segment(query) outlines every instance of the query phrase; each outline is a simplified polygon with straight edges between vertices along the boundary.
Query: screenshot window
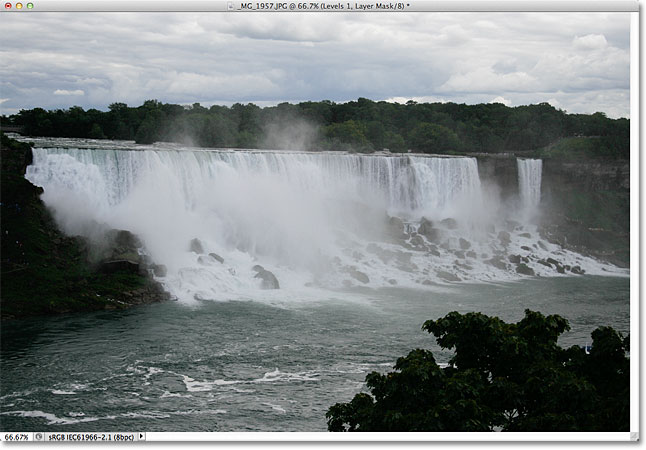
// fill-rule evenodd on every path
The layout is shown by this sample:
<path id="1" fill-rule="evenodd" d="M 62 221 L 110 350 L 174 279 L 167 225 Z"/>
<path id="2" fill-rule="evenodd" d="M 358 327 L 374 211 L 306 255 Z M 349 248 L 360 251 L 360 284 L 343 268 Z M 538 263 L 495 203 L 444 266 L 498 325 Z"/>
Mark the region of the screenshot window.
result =
<path id="1" fill-rule="evenodd" d="M 0 9 L 1 253 L 0 441 L 11 442 L 317 441 L 639 441 L 639 3 L 635 1 L 286 1 L 10 0 Z"/>

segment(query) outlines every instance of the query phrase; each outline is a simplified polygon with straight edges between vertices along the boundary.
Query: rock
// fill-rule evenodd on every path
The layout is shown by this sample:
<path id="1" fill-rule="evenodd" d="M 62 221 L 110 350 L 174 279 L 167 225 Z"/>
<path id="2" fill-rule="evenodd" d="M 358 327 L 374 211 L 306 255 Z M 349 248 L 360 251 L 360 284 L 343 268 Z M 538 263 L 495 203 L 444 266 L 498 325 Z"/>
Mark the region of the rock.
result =
<path id="1" fill-rule="evenodd" d="M 349 275 L 356 279 L 356 280 L 361 282 L 365 284 L 369 283 L 370 281 L 369 277 L 364 273 L 359 271 L 354 268 L 349 268 L 347 271 Z"/>
<path id="2" fill-rule="evenodd" d="M 467 257 L 475 259 L 477 258 L 477 256 L 476 252 L 472 251 L 468 251 L 466 254 Z"/>
<path id="3" fill-rule="evenodd" d="M 502 244 L 506 246 L 507 245 L 511 242 L 511 237 L 508 231 L 500 231 L 498 234 L 498 238 Z"/>
<path id="4" fill-rule="evenodd" d="M 577 265 L 577 266 L 572 267 L 571 272 L 578 275 L 582 275 L 586 273 L 585 272 L 581 267 Z"/>
<path id="5" fill-rule="evenodd" d="M 462 281 L 459 277 L 452 273 L 445 271 L 437 271 L 436 273 L 438 277 L 446 281 L 454 282 L 457 281 Z"/>
<path id="6" fill-rule="evenodd" d="M 110 260 L 101 262 L 99 268 L 102 273 L 109 274 L 119 271 L 123 272 L 132 273 L 136 274 L 139 273 L 139 264 L 135 262 L 127 260 Z"/>
<path id="7" fill-rule="evenodd" d="M 224 259 L 222 257 L 215 253 L 209 253 L 209 256 L 214 259 L 223 264 L 224 263 Z"/>
<path id="8" fill-rule="evenodd" d="M 517 265 L 516 269 L 517 273 L 531 276 L 535 276 L 535 274 L 533 270 L 525 264 L 522 263 Z"/>
<path id="9" fill-rule="evenodd" d="M 424 248 L 425 244 L 424 240 L 421 235 L 417 234 L 410 239 L 410 243 L 413 247 L 418 248 Z"/>
<path id="10" fill-rule="evenodd" d="M 547 267 L 552 268 L 552 264 L 551 264 L 548 262 L 544 260 L 539 260 L 537 261 L 540 265 L 541 264 Z"/>
<path id="11" fill-rule="evenodd" d="M 547 247 L 542 241 L 538 241 L 538 246 L 542 249 L 546 251 L 549 249 Z"/>
<path id="12" fill-rule="evenodd" d="M 446 218 L 439 223 L 448 229 L 456 229 L 458 226 L 457 222 L 455 219 L 451 218 Z"/>
<path id="13" fill-rule="evenodd" d="M 465 252 L 460 250 L 456 251 L 453 253 L 459 258 L 465 259 Z"/>
<path id="14" fill-rule="evenodd" d="M 437 250 L 437 246 L 434 250 L 433 248 L 429 249 L 429 253 L 433 255 L 438 257 L 441 256 L 441 253 Z"/>
<path id="15" fill-rule="evenodd" d="M 547 262 L 556 266 L 560 266 L 561 264 L 561 263 L 554 259 L 550 257 L 549 256 L 546 260 Z"/>
<path id="16" fill-rule="evenodd" d="M 262 289 L 280 289 L 279 283 L 277 279 L 273 273 L 265 269 L 261 265 L 256 265 L 251 269 L 257 272 L 254 278 L 262 279 L 261 286 Z"/>
<path id="17" fill-rule="evenodd" d="M 509 257 L 508 258 L 511 263 L 513 263 L 517 264 L 521 262 L 521 258 L 520 255 L 509 255 Z"/>
<path id="18" fill-rule="evenodd" d="M 563 274 L 565 274 L 565 268 L 564 270 L 563 266 L 559 265 L 556 268 L 557 272 Z"/>
<path id="19" fill-rule="evenodd" d="M 396 285 L 398 284 L 396 280 L 394 279 L 390 279 L 389 278 L 388 283 L 392 285 Z"/>
<path id="20" fill-rule="evenodd" d="M 199 239 L 195 238 L 190 241 L 190 245 L 189 250 L 198 254 L 202 254 L 204 253 L 204 249 L 202 243 Z"/>
<path id="21" fill-rule="evenodd" d="M 167 274 L 167 268 L 165 265 L 157 264 L 153 264 L 151 267 L 154 275 L 157 277 L 165 277 Z"/>
<path id="22" fill-rule="evenodd" d="M 526 251 L 531 251 L 531 248 L 527 246 L 521 246 L 521 250 L 522 249 Z"/>
<path id="23" fill-rule="evenodd" d="M 393 237 L 397 239 L 406 239 L 406 228 L 404 222 L 400 218 L 396 217 L 392 217 L 388 216 L 386 223 L 387 232 Z"/>
<path id="24" fill-rule="evenodd" d="M 422 219 L 417 231 L 420 234 L 424 236 L 431 242 L 438 244 L 441 239 L 441 231 L 438 229 L 433 227 L 433 223 L 425 218 Z"/>
<path id="25" fill-rule="evenodd" d="M 486 263 L 502 270 L 507 270 L 508 268 L 507 264 L 499 257 L 495 257 L 488 260 L 484 261 Z"/>
<path id="26" fill-rule="evenodd" d="M 531 234 L 529 233 L 522 233 L 518 235 L 521 237 L 527 238 L 531 238 Z"/>
<path id="27" fill-rule="evenodd" d="M 459 244 L 461 249 L 463 250 L 467 250 L 471 248 L 471 245 L 469 241 L 463 238 L 459 238 Z"/>

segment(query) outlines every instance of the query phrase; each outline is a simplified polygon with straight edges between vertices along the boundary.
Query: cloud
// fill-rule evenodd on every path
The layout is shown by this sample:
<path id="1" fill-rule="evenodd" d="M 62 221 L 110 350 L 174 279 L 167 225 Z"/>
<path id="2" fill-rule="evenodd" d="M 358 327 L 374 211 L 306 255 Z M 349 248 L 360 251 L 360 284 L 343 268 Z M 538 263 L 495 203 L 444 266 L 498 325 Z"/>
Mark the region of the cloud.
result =
<path id="1" fill-rule="evenodd" d="M 573 40 L 573 46 L 578 49 L 582 49 L 584 50 L 604 48 L 608 45 L 605 36 L 601 34 L 589 34 L 581 37 L 575 36 Z"/>
<path id="2" fill-rule="evenodd" d="M 509 106 L 511 105 L 511 101 L 500 96 L 495 97 L 497 98 L 492 99 L 489 103 L 500 103 L 506 105 L 504 106 Z"/>
<path id="3" fill-rule="evenodd" d="M 80 96 L 85 94 L 85 92 L 84 91 L 79 89 L 75 90 L 64 90 L 58 89 L 53 92 L 53 95 L 64 96 Z"/>
<path id="4" fill-rule="evenodd" d="M 311 14 L 139 13 L 43 13 L 14 15 L 0 29 L 3 47 L 0 51 L 0 93 L 8 100 L 0 104 L 3 112 L 39 106 L 50 109 L 67 108 L 73 104 L 104 109 L 113 101 L 137 105 L 148 99 L 184 104 L 278 103 L 328 99 L 339 102 L 365 97 L 377 100 L 451 101 L 468 103 L 489 102 L 499 97 L 515 105 L 558 99 L 563 108 L 572 112 L 593 112 L 601 109 L 612 117 L 629 115 L 630 18 L 627 13 L 448 13 Z"/>

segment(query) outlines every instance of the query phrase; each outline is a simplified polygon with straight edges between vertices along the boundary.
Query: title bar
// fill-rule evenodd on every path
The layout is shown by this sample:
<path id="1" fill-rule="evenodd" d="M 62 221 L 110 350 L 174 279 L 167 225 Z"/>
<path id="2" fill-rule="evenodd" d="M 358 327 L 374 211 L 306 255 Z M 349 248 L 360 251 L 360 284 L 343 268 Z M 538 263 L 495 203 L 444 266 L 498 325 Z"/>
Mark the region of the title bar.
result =
<path id="1" fill-rule="evenodd" d="M 560 1 L 556 0 L 528 1 L 507 0 L 497 1 L 452 0 L 446 1 L 413 0 L 403 1 L 277 1 L 272 2 L 254 1 L 200 0 L 171 1 L 167 0 L 26 0 L 24 1 L 6 1 L 1 11 L 22 14 L 39 12 L 248 12 L 252 11 L 273 12 L 371 12 L 405 11 L 412 12 L 639 12 L 639 5 L 637 1 L 624 0 L 608 1 L 590 1 L 580 0 Z"/>

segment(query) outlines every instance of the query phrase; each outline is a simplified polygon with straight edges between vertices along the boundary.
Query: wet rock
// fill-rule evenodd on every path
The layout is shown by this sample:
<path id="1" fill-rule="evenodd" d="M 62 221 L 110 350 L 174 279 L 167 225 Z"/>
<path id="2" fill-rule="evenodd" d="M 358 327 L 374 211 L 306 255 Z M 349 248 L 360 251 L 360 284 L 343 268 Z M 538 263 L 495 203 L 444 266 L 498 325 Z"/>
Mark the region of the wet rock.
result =
<path id="1" fill-rule="evenodd" d="M 509 255 L 509 257 L 508 258 L 511 263 L 513 263 L 517 264 L 521 262 L 521 258 L 520 255 Z"/>
<path id="2" fill-rule="evenodd" d="M 583 275 L 585 272 L 586 271 L 582 269 L 581 266 L 575 266 L 569 271 L 576 275 Z"/>
<path id="3" fill-rule="evenodd" d="M 389 278 L 388 283 L 392 285 L 396 285 L 398 284 L 396 280 L 394 279 L 390 279 Z"/>
<path id="4" fill-rule="evenodd" d="M 508 231 L 500 231 L 498 234 L 498 238 L 502 244 L 506 246 L 507 245 L 511 242 L 511 237 Z"/>
<path id="5" fill-rule="evenodd" d="M 457 281 L 461 281 L 461 279 L 456 275 L 452 273 L 445 271 L 437 271 L 436 273 L 438 277 L 446 281 L 454 282 Z"/>
<path id="6" fill-rule="evenodd" d="M 545 260 L 549 263 L 553 265 L 557 266 L 561 265 L 561 263 L 554 259 L 550 257 L 549 257 Z"/>
<path id="7" fill-rule="evenodd" d="M 541 260 L 543 259 L 536 261 L 540 264 L 550 268 L 553 268 L 552 264 L 551 264 L 545 260 Z"/>
<path id="8" fill-rule="evenodd" d="M 542 249 L 546 251 L 548 250 L 547 246 L 541 241 L 539 239 L 538 244 L 538 246 Z"/>
<path id="9" fill-rule="evenodd" d="M 506 270 L 508 269 L 508 265 L 499 257 L 495 257 L 485 261 L 484 262 L 497 268 L 502 270 Z"/>
<path id="10" fill-rule="evenodd" d="M 466 254 L 467 257 L 475 259 L 477 258 L 477 255 L 475 251 L 468 251 Z"/>
<path id="11" fill-rule="evenodd" d="M 386 221 L 386 225 L 387 231 L 391 236 L 397 239 L 406 239 L 406 230 L 404 222 L 400 218 L 396 217 L 391 217 L 389 216 Z"/>
<path id="12" fill-rule="evenodd" d="M 422 249 L 426 246 L 424 240 L 421 235 L 417 234 L 410 239 L 410 243 L 413 247 Z"/>
<path id="13" fill-rule="evenodd" d="M 527 238 L 531 238 L 532 237 L 530 233 L 522 233 L 518 235 L 521 237 Z"/>
<path id="14" fill-rule="evenodd" d="M 577 266 L 572 267 L 571 272 L 578 275 L 583 275 L 585 272 L 581 267 L 577 265 Z"/>
<path id="15" fill-rule="evenodd" d="M 435 248 L 433 248 L 429 249 L 429 253 L 433 255 L 438 257 L 442 255 L 441 254 L 438 250 L 436 246 Z"/>
<path id="16" fill-rule="evenodd" d="M 417 231 L 420 234 L 424 236 L 431 242 L 435 243 L 439 243 L 441 239 L 441 231 L 438 229 L 433 227 L 433 222 L 423 217 Z"/>
<path id="17" fill-rule="evenodd" d="M 224 263 L 224 259 L 222 257 L 215 253 L 209 253 L 209 256 L 219 262 L 223 264 Z"/>
<path id="18" fill-rule="evenodd" d="M 459 238 L 459 245 L 462 250 L 467 250 L 471 248 L 471 243 L 467 240 L 463 238 Z"/>
<path id="19" fill-rule="evenodd" d="M 364 273 L 354 268 L 350 267 L 351 268 L 347 268 L 347 273 L 352 277 L 358 281 L 359 281 L 365 284 L 369 283 L 370 281 L 369 277 Z"/>
<path id="20" fill-rule="evenodd" d="M 257 278 L 261 280 L 261 289 L 280 289 L 279 283 L 277 279 L 273 273 L 265 269 L 261 265 L 256 265 L 251 269 L 257 272 L 254 278 Z"/>
<path id="21" fill-rule="evenodd" d="M 157 264 L 153 264 L 151 267 L 154 276 L 159 277 L 165 277 L 167 274 L 167 268 L 165 265 Z"/>
<path id="22" fill-rule="evenodd" d="M 527 263 L 529 262 L 529 258 L 526 256 L 521 256 L 520 258 L 522 262 Z"/>
<path id="23" fill-rule="evenodd" d="M 459 251 L 455 251 L 454 254 L 459 258 L 465 259 L 465 252 L 460 250 Z"/>
<path id="24" fill-rule="evenodd" d="M 521 250 L 522 249 L 526 251 L 531 251 L 532 249 L 530 247 L 526 246 L 521 246 Z"/>
<path id="25" fill-rule="evenodd" d="M 190 242 L 189 250 L 193 252 L 198 254 L 202 254 L 204 253 L 204 249 L 202 243 L 198 238 L 193 238 Z"/>
<path id="26" fill-rule="evenodd" d="M 458 226 L 457 222 L 455 219 L 451 218 L 446 218 L 439 223 L 448 229 L 456 229 Z"/>
<path id="27" fill-rule="evenodd" d="M 102 273 L 109 274 L 117 272 L 123 272 L 135 274 L 139 274 L 139 264 L 135 262 L 129 260 L 125 260 L 114 260 L 102 261 L 99 266 L 99 269 Z"/>
<path id="28" fill-rule="evenodd" d="M 517 273 L 531 276 L 535 276 L 534 270 L 526 265 L 522 263 L 517 265 L 516 269 Z"/>
<path id="29" fill-rule="evenodd" d="M 561 274 L 565 274 L 565 270 L 563 266 L 559 265 L 556 268 L 557 272 Z"/>

